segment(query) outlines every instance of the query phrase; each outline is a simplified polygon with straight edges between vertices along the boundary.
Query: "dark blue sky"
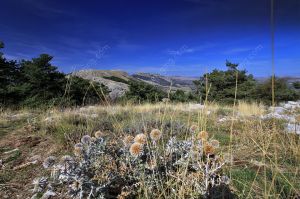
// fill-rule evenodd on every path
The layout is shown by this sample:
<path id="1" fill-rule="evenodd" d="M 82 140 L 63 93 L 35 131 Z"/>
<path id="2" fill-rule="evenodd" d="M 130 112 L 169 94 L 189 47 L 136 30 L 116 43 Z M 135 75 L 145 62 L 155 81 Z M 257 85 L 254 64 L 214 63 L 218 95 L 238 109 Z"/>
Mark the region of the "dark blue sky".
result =
<path id="1" fill-rule="evenodd" d="M 177 75 L 198 76 L 204 72 L 217 68 L 222 69 L 226 59 L 238 63 L 256 76 L 269 76 L 271 72 L 270 0 L 90 0 L 86 1 L 70 0 L 0 0 L 0 38 L 5 44 L 4 52 L 6 57 L 12 59 L 28 59 L 37 56 L 43 52 L 55 56 L 52 63 L 65 72 L 82 69 L 118 69 L 130 72 L 149 72 L 160 73 L 164 75 Z M 287 75 L 300 76 L 300 0 L 275 0 L 275 70 L 278 75 Z"/>

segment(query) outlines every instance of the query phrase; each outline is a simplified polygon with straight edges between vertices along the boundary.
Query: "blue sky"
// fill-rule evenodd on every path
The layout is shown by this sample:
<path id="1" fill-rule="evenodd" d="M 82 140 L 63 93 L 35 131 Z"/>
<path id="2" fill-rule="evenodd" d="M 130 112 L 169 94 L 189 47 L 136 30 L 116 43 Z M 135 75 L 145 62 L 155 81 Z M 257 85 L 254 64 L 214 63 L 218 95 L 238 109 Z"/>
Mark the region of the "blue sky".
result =
<path id="1" fill-rule="evenodd" d="M 42 53 L 46 53 L 54 56 L 52 63 L 62 71 L 67 72 L 83 69 L 106 69 L 125 70 L 131 73 L 138 72 L 148 72 L 173 75 L 198 76 L 215 68 L 223 69 L 226 59 L 238 63 L 256 76 L 266 76 L 271 75 L 270 0 L 109 0 L 70 1 L 62 0 L 2 0 L 0 16 L 0 38 L 5 44 L 4 55 L 10 59 L 29 59 Z M 275 0 L 275 70 L 278 75 L 300 76 L 300 0 Z"/>

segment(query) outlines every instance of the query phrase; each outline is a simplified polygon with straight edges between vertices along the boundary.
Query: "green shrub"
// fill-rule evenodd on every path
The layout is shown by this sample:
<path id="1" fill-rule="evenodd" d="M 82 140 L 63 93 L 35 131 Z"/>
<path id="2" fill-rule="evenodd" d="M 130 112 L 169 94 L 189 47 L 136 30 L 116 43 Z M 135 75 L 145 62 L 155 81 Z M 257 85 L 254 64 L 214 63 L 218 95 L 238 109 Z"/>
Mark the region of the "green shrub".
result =
<path id="1" fill-rule="evenodd" d="M 176 102 L 181 102 L 196 101 L 196 96 L 194 95 L 190 92 L 185 92 L 182 90 L 177 90 L 174 92 L 170 93 L 170 100 Z"/>
<path id="2" fill-rule="evenodd" d="M 248 75 L 246 70 L 237 70 L 238 64 L 233 64 L 227 61 L 225 65 L 229 68 L 225 71 L 215 69 L 210 73 L 205 74 L 198 80 L 194 81 L 197 88 L 197 92 L 204 101 L 207 97 L 209 101 L 216 101 L 226 103 L 233 103 L 235 97 L 236 83 L 236 79 L 237 77 L 238 89 L 236 98 L 239 100 L 246 100 L 251 99 L 255 90 L 256 82 L 251 74 Z"/>
<path id="3" fill-rule="evenodd" d="M 64 105 L 83 105 L 100 103 L 104 101 L 106 95 L 107 95 L 108 91 L 107 87 L 102 84 L 97 83 L 95 82 L 91 82 L 82 78 L 74 76 L 70 76 L 68 79 L 68 83 L 65 84 L 68 85 L 65 90 L 65 94 L 62 98 L 61 104 Z"/>
<path id="4" fill-rule="evenodd" d="M 168 95 L 165 92 L 158 88 L 152 85 L 139 81 L 137 81 L 131 80 L 129 84 L 129 90 L 130 91 L 126 92 L 125 97 L 126 100 L 130 100 L 136 103 L 143 102 L 158 102 L 160 101 Z"/>
<path id="5" fill-rule="evenodd" d="M 291 101 L 298 100 L 300 96 L 296 91 L 288 87 L 287 82 L 285 79 L 281 78 L 276 78 L 276 76 L 274 80 L 275 98 L 275 102 L 287 101 Z M 257 85 L 256 90 L 256 98 L 266 103 L 271 104 L 272 100 L 272 78 L 269 78 L 268 80 L 264 82 Z"/>
<path id="6" fill-rule="evenodd" d="M 129 81 L 126 80 L 119 77 L 113 76 L 103 76 L 103 78 L 111 80 L 117 82 L 126 83 L 124 84 L 129 84 Z"/>
<path id="7" fill-rule="evenodd" d="M 238 64 L 233 64 L 227 61 L 226 65 L 228 69 L 225 71 L 215 69 L 211 73 L 207 73 L 202 76 L 199 80 L 194 81 L 197 88 L 196 92 L 197 92 L 204 101 L 207 97 L 208 101 L 215 101 L 223 103 L 228 103 L 233 104 L 235 97 L 236 93 L 236 100 L 251 101 L 259 101 L 270 104 L 272 100 L 272 82 L 270 77 L 266 82 L 259 83 L 254 79 L 252 74 L 247 74 L 247 70 L 238 70 Z M 282 78 L 275 78 L 275 101 L 277 102 L 293 100 L 296 100 L 300 98 L 300 94 L 296 91 L 289 88 L 286 80 Z M 297 85 L 294 84 L 295 89 Z M 237 84 L 237 91 L 236 88 L 236 82 Z"/>
<path id="8" fill-rule="evenodd" d="M 300 81 L 296 81 L 298 82 L 294 82 L 293 85 L 295 89 L 300 89 Z"/>

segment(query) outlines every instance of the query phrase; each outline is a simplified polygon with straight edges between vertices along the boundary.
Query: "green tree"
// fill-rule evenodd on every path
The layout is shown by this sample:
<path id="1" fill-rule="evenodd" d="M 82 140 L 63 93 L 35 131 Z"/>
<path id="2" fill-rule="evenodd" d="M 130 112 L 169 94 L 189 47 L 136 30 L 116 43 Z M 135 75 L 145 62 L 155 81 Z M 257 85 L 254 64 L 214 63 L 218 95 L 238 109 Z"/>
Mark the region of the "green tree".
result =
<path id="1" fill-rule="evenodd" d="M 296 81 L 298 82 L 294 82 L 293 85 L 295 89 L 300 89 L 300 81 Z"/>
<path id="2" fill-rule="evenodd" d="M 230 70 L 237 70 L 238 64 L 232 63 L 230 61 L 226 60 L 226 65 L 229 71 Z"/>
<path id="3" fill-rule="evenodd" d="M 236 85 L 236 79 L 238 84 L 237 97 L 238 100 L 247 100 L 253 98 L 255 91 L 256 82 L 251 74 L 248 75 L 246 70 L 238 70 L 238 64 L 236 64 L 226 61 L 226 66 L 229 68 L 225 71 L 219 70 L 216 69 L 209 73 L 204 74 L 199 80 L 193 81 L 197 89 L 196 94 L 200 95 L 202 101 L 206 99 L 206 96 L 209 101 L 216 101 L 226 103 L 233 103 L 235 97 Z"/>
<path id="4" fill-rule="evenodd" d="M 107 94 L 108 94 L 108 90 L 107 87 L 102 84 L 97 83 L 95 82 L 91 82 L 89 81 L 76 76 L 69 76 L 65 79 L 67 79 L 66 85 L 65 92 L 62 98 L 62 102 L 61 104 L 65 106 L 76 105 L 80 105 L 95 104 L 100 103 L 104 101 Z"/>
<path id="5" fill-rule="evenodd" d="M 294 100 L 298 100 L 300 96 L 299 95 L 295 90 L 289 88 L 287 82 L 284 78 L 279 78 L 275 77 L 274 85 L 275 91 L 275 102 L 287 101 Z M 262 83 L 260 83 L 257 85 L 256 92 L 256 97 L 257 99 L 265 102 L 271 105 L 272 99 L 272 78 L 269 78 L 269 79 Z"/>
<path id="6" fill-rule="evenodd" d="M 165 97 L 167 96 L 165 92 L 158 88 L 152 85 L 139 81 L 135 81 L 131 80 L 129 84 L 129 90 L 130 91 L 126 92 L 125 98 L 131 100 L 132 100 L 135 102 L 156 102 L 160 101 Z"/>
<path id="7" fill-rule="evenodd" d="M 7 60 L 4 56 L 2 52 L 0 52 L 0 104 L 7 104 L 15 102 L 19 97 L 13 88 L 19 80 L 19 68 L 17 62 L 13 60 L 11 61 Z M 0 49 L 4 48 L 4 43 L 0 41 Z"/>
<path id="8" fill-rule="evenodd" d="M 19 90 L 25 99 L 24 100 L 24 105 L 36 105 L 43 104 L 51 100 L 52 101 L 58 99 L 63 95 L 65 79 L 65 75 L 57 70 L 57 67 L 51 65 L 50 61 L 51 61 L 53 57 L 46 54 L 41 54 L 38 58 L 34 58 L 30 61 L 22 60 L 20 64 L 20 70 L 22 78 L 22 82 L 19 86 Z"/>
<path id="9" fill-rule="evenodd" d="M 170 93 L 170 100 L 176 102 L 181 102 L 196 101 L 196 96 L 194 95 L 190 92 L 185 92 L 182 90 L 177 90 L 174 92 Z"/>
<path id="10" fill-rule="evenodd" d="M 91 83 L 88 81 L 78 77 L 66 78 L 65 74 L 58 71 L 57 67 L 51 64 L 52 56 L 45 54 L 41 54 L 38 58 L 34 58 L 31 60 L 22 60 L 18 62 L 14 60 L 7 60 L 4 56 L 2 52 L 0 52 L 0 104 L 3 104 L 16 107 L 21 106 L 61 105 L 65 106 L 74 105 L 81 105 L 97 103 L 103 99 L 108 92 L 107 88 L 103 85 L 95 83 Z M 0 41 L 0 50 L 4 47 L 4 43 Z"/>

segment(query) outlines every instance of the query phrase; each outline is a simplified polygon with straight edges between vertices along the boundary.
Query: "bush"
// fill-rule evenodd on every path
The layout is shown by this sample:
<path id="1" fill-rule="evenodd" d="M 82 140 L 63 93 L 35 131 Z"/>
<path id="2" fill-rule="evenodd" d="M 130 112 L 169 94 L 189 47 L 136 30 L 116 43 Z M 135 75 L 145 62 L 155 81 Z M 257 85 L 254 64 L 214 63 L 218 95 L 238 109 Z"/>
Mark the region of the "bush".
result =
<path id="1" fill-rule="evenodd" d="M 300 89 L 300 81 L 296 81 L 298 82 L 294 82 L 293 85 L 295 89 Z"/>
<path id="2" fill-rule="evenodd" d="M 190 138 L 183 140 L 179 140 L 174 137 L 164 141 L 160 130 L 154 128 L 149 135 L 140 133 L 135 136 L 128 135 L 121 140 L 111 139 L 98 130 L 93 138 L 88 135 L 82 136 L 81 142 L 74 145 L 74 156 L 65 155 L 59 160 L 52 156 L 48 156 L 43 163 L 44 168 L 51 172 L 51 177 L 47 178 L 43 177 L 35 179 L 33 192 L 35 197 L 38 195 L 43 195 L 42 199 L 48 195 L 54 196 L 58 194 L 67 195 L 72 198 L 159 198 L 162 194 L 166 198 L 177 198 L 178 196 L 188 198 L 214 198 L 219 194 L 224 197 L 233 196 L 228 188 L 227 189 L 229 193 L 225 193 L 219 188 L 223 187 L 228 187 L 229 182 L 229 178 L 223 174 L 222 169 L 227 162 L 221 154 L 215 150 L 220 146 L 217 140 L 209 139 L 206 132 L 199 133 L 197 140 Z M 125 144 L 122 146 L 118 145 L 121 141 Z M 186 188 L 184 190 L 177 188 L 181 186 Z M 164 145 L 166 150 L 161 150 Z"/>
<path id="3" fill-rule="evenodd" d="M 158 88 L 152 85 L 139 81 L 137 81 L 131 80 L 129 84 L 129 90 L 130 91 L 126 92 L 125 97 L 126 100 L 132 100 L 132 101 L 137 103 L 142 102 L 151 102 L 151 103 L 160 101 L 168 95 L 165 92 Z"/>
<path id="4" fill-rule="evenodd" d="M 275 77 L 274 85 L 275 91 L 275 102 L 287 101 L 291 101 L 298 100 L 300 96 L 295 90 L 289 88 L 287 82 L 284 78 L 277 78 Z M 257 85 L 256 92 L 256 98 L 266 103 L 271 104 L 272 100 L 272 78 L 269 78 L 268 80 L 264 82 Z"/>
<path id="5" fill-rule="evenodd" d="M 233 64 L 227 61 L 225 65 L 229 68 L 225 71 L 215 69 L 211 73 L 207 73 L 200 77 L 200 80 L 194 81 L 197 88 L 197 94 L 199 94 L 202 100 L 206 100 L 206 94 L 209 101 L 215 101 L 223 103 L 228 103 L 232 104 L 235 98 L 236 84 L 236 77 L 237 79 L 237 88 L 236 99 L 244 101 L 257 101 L 270 104 L 272 100 L 272 83 L 271 78 L 266 81 L 262 83 L 259 83 L 254 79 L 252 74 L 247 74 L 247 70 L 237 70 L 238 64 Z M 278 102 L 284 101 L 295 100 L 299 99 L 299 94 L 294 90 L 289 88 L 286 80 L 281 78 L 276 78 L 275 83 L 275 101 Z M 297 85 L 294 84 L 295 89 Z"/>
<path id="6" fill-rule="evenodd" d="M 191 93 L 192 92 L 187 92 L 187 93 L 182 90 L 176 90 L 176 91 L 171 93 L 170 96 L 170 100 L 176 102 L 181 102 L 196 101 L 196 96 Z"/>
<path id="7" fill-rule="evenodd" d="M 199 94 L 202 100 L 206 100 L 206 95 L 209 101 L 216 101 L 226 103 L 233 103 L 235 97 L 236 83 L 236 76 L 238 79 L 238 85 L 237 100 L 247 100 L 251 99 L 255 90 L 256 82 L 251 74 L 248 75 L 246 70 L 237 70 L 238 64 L 233 64 L 227 61 L 225 65 L 229 68 L 225 71 L 215 69 L 211 73 L 207 73 L 200 77 L 200 80 L 194 81 L 197 88 L 197 94 Z"/>
<path id="8" fill-rule="evenodd" d="M 108 91 L 107 87 L 106 87 L 102 84 L 97 83 L 95 82 L 91 82 L 82 78 L 74 76 L 69 76 L 68 79 L 68 83 L 66 83 L 67 87 L 65 91 L 65 95 L 62 98 L 63 102 L 62 105 L 83 105 L 100 103 L 104 101 Z"/>

